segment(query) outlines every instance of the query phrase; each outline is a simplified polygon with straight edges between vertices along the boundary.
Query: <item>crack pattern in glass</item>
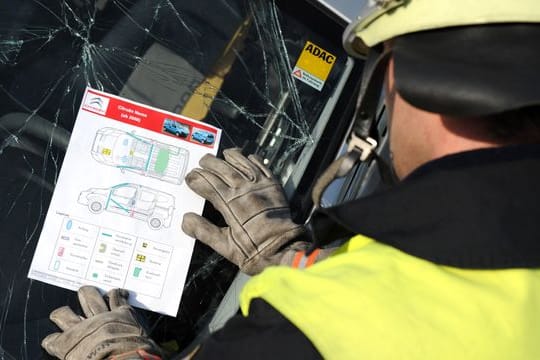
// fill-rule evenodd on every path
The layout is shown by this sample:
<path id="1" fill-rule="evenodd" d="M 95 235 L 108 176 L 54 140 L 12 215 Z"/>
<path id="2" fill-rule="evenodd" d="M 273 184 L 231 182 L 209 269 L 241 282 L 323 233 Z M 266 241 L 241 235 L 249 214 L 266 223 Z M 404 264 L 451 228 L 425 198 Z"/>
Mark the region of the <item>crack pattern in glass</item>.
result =
<path id="1" fill-rule="evenodd" d="M 0 224 L 2 236 L 0 243 L 0 358 L 35 359 L 43 356 L 39 346 L 41 339 L 56 328 L 48 320 L 49 312 L 62 305 L 76 306 L 75 293 L 30 280 L 26 276 L 56 182 L 84 89 L 88 86 L 216 125 L 224 130 L 221 149 L 236 146 L 258 153 L 284 184 L 298 168 L 298 159 L 320 140 L 314 131 L 321 121 L 321 115 L 341 78 L 347 59 L 335 41 L 331 41 L 300 20 L 301 11 L 286 2 L 263 0 L 94 0 L 23 0 L 0 4 L 0 182 L 2 198 L 0 205 Z M 197 243 L 184 292 L 183 301 L 176 319 L 145 313 L 154 337 L 161 341 L 174 340 L 181 347 L 186 346 L 211 317 L 236 272 L 234 267 L 202 245 Z M 319 91 L 294 79 L 290 74 L 307 40 L 317 43 L 337 55 L 338 60 L 323 90 Z"/>

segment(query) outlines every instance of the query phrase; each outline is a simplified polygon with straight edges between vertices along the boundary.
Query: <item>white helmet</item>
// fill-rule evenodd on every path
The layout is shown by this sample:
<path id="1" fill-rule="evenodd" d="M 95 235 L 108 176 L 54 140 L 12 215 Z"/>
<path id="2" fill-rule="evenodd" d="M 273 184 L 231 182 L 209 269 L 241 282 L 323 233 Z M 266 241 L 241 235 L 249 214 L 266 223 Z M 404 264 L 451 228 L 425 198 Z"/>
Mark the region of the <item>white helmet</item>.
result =
<path id="1" fill-rule="evenodd" d="M 537 42 L 540 37 L 540 0 L 364 0 L 365 4 L 358 18 L 349 25 L 343 36 L 344 48 L 354 57 L 364 57 L 368 50 L 390 40 L 395 69 L 396 87 L 401 96 L 416 107 L 434 112 L 463 117 L 479 117 L 527 107 L 540 105 L 540 47 Z"/>

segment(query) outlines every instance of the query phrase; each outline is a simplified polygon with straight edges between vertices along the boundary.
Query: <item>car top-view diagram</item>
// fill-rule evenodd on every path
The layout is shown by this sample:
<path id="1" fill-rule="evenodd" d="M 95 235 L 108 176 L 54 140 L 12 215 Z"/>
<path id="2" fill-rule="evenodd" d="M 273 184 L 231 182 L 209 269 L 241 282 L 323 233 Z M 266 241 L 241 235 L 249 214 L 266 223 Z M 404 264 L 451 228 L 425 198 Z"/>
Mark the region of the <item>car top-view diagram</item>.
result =
<path id="1" fill-rule="evenodd" d="M 167 193 L 148 187 L 131 183 L 122 183 L 109 188 L 93 188 L 83 191 L 79 194 L 78 203 L 88 206 L 89 211 L 97 215 L 105 210 L 145 221 L 151 229 L 157 230 L 163 227 L 170 227 L 174 210 L 174 197 Z"/>
<path id="2" fill-rule="evenodd" d="M 116 167 L 124 171 L 128 171 L 151 177 L 174 184 L 181 184 L 184 178 L 189 158 L 189 152 L 185 149 L 162 143 L 152 139 L 142 137 L 129 132 L 107 127 L 103 128 L 96 132 L 91 152 L 93 158 L 97 161 L 103 164 Z"/>

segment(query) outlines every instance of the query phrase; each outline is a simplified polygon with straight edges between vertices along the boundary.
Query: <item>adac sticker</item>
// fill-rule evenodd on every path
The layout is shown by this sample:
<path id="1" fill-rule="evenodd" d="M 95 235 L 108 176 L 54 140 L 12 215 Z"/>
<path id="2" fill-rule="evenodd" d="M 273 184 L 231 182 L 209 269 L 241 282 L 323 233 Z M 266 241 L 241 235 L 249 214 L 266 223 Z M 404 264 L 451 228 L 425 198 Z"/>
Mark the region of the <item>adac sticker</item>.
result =
<path id="1" fill-rule="evenodd" d="M 323 87 L 336 61 L 336 56 L 313 43 L 309 41 L 307 41 L 301 54 L 292 72 L 293 77 L 307 84 L 320 91 Z"/>

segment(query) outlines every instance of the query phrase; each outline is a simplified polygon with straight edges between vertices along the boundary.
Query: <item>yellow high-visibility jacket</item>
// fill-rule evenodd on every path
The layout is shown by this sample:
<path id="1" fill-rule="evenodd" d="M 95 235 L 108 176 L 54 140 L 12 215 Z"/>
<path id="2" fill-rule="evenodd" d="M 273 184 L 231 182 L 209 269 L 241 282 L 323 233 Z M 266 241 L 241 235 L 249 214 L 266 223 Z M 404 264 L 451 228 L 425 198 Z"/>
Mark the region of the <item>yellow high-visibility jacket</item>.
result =
<path id="1" fill-rule="evenodd" d="M 248 282 L 241 295 L 242 311 L 247 315 L 251 298 L 262 298 L 280 312 L 302 331 L 325 358 L 334 359 L 540 359 L 540 270 L 522 269 L 490 270 L 467 270 L 434 264 L 363 236 L 356 236 L 330 258 L 305 270 L 277 267 L 268 269 Z"/>

